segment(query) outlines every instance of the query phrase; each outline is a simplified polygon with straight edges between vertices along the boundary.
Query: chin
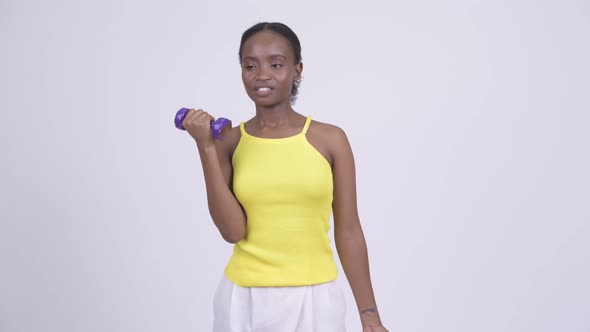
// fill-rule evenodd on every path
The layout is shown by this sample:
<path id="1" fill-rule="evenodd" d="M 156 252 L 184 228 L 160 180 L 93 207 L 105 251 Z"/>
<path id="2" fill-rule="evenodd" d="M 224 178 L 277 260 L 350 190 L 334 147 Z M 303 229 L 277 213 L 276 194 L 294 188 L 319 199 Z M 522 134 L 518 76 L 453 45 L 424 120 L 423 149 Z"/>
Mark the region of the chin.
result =
<path id="1" fill-rule="evenodd" d="M 290 99 L 287 99 L 269 98 L 268 99 L 264 98 L 256 97 L 252 98 L 251 96 L 251 100 L 255 103 L 256 106 L 269 107 L 271 107 L 276 106 L 282 104 L 289 104 L 290 106 Z"/>
<path id="2" fill-rule="evenodd" d="M 274 106 L 278 104 L 280 104 L 280 102 L 273 100 L 267 100 L 253 99 L 253 103 L 254 102 L 256 106 L 260 106 L 269 107 Z"/>

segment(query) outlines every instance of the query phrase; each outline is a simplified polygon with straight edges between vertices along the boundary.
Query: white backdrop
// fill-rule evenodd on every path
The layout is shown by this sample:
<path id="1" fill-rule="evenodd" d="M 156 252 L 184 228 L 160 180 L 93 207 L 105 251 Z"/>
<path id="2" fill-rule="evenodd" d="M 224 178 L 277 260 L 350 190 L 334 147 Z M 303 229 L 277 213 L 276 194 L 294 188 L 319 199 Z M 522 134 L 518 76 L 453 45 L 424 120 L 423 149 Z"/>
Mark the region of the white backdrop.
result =
<path id="1" fill-rule="evenodd" d="M 258 21 L 281 21 L 292 27 L 302 41 L 304 73 L 296 111 L 342 127 L 349 136 L 357 162 L 359 210 L 368 243 L 373 284 L 383 320 L 390 331 L 417 332 L 586 332 L 590 331 L 590 64 L 590 4 L 586 1 L 316 1 L 32 1 L 0 0 L 0 148 L 0 332 L 196 332 L 211 330 L 213 292 L 232 249 L 218 234 L 208 214 L 202 172 L 195 144 L 187 133 L 174 128 L 172 119 L 178 107 L 202 107 L 216 116 L 230 117 L 236 124 L 253 116 L 255 109 L 242 88 L 237 52 L 242 31 Z M 348 288 L 348 331 L 361 331 L 352 295 L 342 273 L 339 281 Z"/>

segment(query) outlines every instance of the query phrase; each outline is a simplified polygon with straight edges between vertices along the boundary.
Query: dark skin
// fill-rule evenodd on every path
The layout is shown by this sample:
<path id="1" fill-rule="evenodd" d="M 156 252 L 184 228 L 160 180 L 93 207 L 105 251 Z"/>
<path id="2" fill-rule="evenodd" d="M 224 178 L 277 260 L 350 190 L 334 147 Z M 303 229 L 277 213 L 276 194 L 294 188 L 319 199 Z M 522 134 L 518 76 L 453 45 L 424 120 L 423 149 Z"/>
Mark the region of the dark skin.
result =
<path id="1" fill-rule="evenodd" d="M 378 313 L 370 278 L 367 249 L 357 209 L 355 165 L 351 147 L 344 131 L 337 126 L 312 120 L 305 137 L 316 148 L 332 167 L 334 188 L 334 198 L 332 206 L 334 218 L 334 232 L 337 251 L 344 271 L 352 290 L 359 312 L 364 332 L 388 332 L 383 326 Z M 281 138 L 295 135 L 302 131 L 306 117 L 293 110 L 290 101 L 293 81 L 300 79 L 303 68 L 303 63 L 296 63 L 292 47 L 287 39 L 273 31 L 263 31 L 255 34 L 244 43 L 242 50 L 241 68 L 244 87 L 249 97 L 254 101 L 256 108 L 256 115 L 245 122 L 245 130 L 251 135 L 266 138 Z M 231 243 L 237 242 L 246 235 L 246 215 L 232 192 L 232 181 L 233 173 L 231 158 L 241 136 L 239 126 L 233 127 L 226 135 L 223 141 L 217 141 L 212 137 L 209 121 L 215 119 L 205 111 L 192 109 L 186 116 L 183 125 L 195 140 L 199 151 L 205 177 L 209 209 L 213 220 L 224 239 Z"/>

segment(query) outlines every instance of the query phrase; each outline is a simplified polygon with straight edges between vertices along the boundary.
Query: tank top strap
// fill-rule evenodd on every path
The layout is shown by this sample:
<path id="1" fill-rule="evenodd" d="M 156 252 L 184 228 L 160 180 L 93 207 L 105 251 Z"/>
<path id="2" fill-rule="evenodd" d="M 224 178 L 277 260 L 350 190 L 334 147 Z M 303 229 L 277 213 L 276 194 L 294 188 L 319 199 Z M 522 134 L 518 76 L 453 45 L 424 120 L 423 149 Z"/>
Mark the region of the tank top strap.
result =
<path id="1" fill-rule="evenodd" d="M 301 130 L 301 135 L 305 135 L 308 129 L 311 122 L 311 116 L 307 116 L 306 121 L 304 125 L 302 132 Z"/>
<path id="2" fill-rule="evenodd" d="M 240 122 L 239 128 L 240 127 L 241 136 L 246 136 L 245 133 L 246 135 L 245 131 L 244 122 Z"/>

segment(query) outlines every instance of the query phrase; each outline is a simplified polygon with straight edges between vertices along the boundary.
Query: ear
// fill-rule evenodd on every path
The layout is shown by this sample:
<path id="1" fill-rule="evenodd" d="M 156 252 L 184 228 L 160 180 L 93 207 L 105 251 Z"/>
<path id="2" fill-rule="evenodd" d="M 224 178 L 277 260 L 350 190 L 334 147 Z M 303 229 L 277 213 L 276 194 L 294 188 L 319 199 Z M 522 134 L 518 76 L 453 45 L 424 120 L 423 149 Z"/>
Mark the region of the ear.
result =
<path id="1" fill-rule="evenodd" d="M 303 69 L 303 63 L 301 62 L 295 66 L 296 77 L 295 75 L 295 80 L 300 80 L 301 78 L 302 73 Z"/>

